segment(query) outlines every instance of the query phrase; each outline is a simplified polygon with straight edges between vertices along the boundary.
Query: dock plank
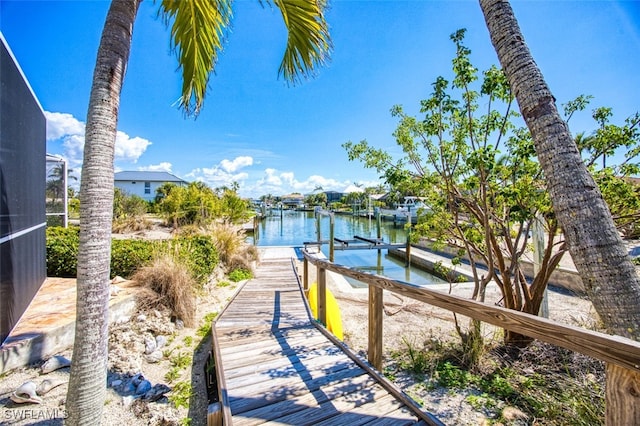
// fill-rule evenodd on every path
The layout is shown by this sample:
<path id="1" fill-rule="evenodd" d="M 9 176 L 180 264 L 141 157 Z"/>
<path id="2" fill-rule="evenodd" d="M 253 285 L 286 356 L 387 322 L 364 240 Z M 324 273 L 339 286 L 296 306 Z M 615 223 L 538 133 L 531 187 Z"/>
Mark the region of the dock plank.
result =
<path id="1" fill-rule="evenodd" d="M 223 388 L 223 401 L 232 419 L 225 419 L 225 424 L 249 425 L 266 424 L 276 425 L 339 424 L 349 425 L 376 422 L 383 424 L 440 424 L 428 414 L 417 410 L 414 403 L 397 398 L 389 390 L 390 384 L 379 377 L 343 345 L 338 345 L 326 335 L 326 331 L 318 329 L 311 318 L 291 259 L 295 256 L 294 249 L 271 248 L 262 250 L 260 264 L 256 269 L 254 278 L 245 283 L 214 323 L 213 328 L 215 351 Z"/>

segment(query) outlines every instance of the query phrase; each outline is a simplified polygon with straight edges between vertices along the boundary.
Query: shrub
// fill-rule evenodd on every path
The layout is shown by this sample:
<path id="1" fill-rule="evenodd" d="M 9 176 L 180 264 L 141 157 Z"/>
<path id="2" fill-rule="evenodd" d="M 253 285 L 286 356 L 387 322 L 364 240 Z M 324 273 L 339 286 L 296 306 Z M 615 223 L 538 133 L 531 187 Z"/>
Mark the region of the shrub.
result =
<path id="1" fill-rule="evenodd" d="M 195 323 L 195 312 L 196 306 L 194 292 L 195 281 L 191 273 L 186 266 L 169 254 L 161 254 L 153 258 L 149 264 L 139 269 L 132 277 L 135 282 L 146 290 L 138 293 L 138 304 L 143 308 L 155 308 L 159 306 L 165 306 L 170 309 L 175 316 L 183 321 L 186 327 L 193 327 Z"/>
<path id="2" fill-rule="evenodd" d="M 244 280 L 252 278 L 252 274 L 251 271 L 244 269 L 235 269 L 229 273 L 229 279 L 234 282 L 238 282 Z"/>
<path id="3" fill-rule="evenodd" d="M 47 275 L 51 277 L 76 277 L 77 273 L 77 257 L 79 241 L 79 227 L 48 227 L 46 230 L 46 255 Z"/>
<path id="4" fill-rule="evenodd" d="M 139 268 L 149 263 L 155 255 L 161 253 L 168 254 L 177 259 L 184 265 L 195 280 L 197 284 L 202 285 L 206 282 L 219 263 L 219 259 L 216 247 L 212 239 L 206 236 L 196 236 L 162 241 L 138 240 L 112 240 L 111 262 L 111 277 L 120 276 L 127 278 L 131 277 Z M 79 241 L 79 227 L 73 227 L 67 228 L 53 227 L 47 229 L 46 237 L 47 253 L 47 274 L 51 277 L 77 277 L 77 257 Z"/>
<path id="5" fill-rule="evenodd" d="M 138 217 L 143 216 L 147 213 L 148 204 L 144 199 L 139 196 L 126 193 L 119 188 L 114 188 L 113 215 L 114 219 L 117 219 L 127 217 Z"/>
<path id="6" fill-rule="evenodd" d="M 155 241 L 141 240 L 112 240 L 111 259 L 111 277 L 120 276 L 127 278 L 131 277 L 136 270 L 147 263 L 151 260 L 157 248 L 159 243 Z"/>
<path id="7" fill-rule="evenodd" d="M 46 230 L 47 275 L 51 277 L 77 277 L 77 260 L 79 240 L 79 227 L 64 228 L 60 227 L 51 227 Z M 111 278 L 117 275 L 127 278 L 138 268 L 150 260 L 156 248 L 156 242 L 140 240 L 113 240 L 111 258 Z"/>
<path id="8" fill-rule="evenodd" d="M 135 195 L 131 195 L 118 188 L 114 188 L 113 219 L 112 231 L 116 233 L 133 232 L 152 228 L 152 223 L 144 217 L 149 209 L 149 203 L 139 196 Z"/>
<path id="9" fill-rule="evenodd" d="M 214 241 L 221 260 L 226 266 L 231 259 L 242 251 L 246 244 L 245 239 L 245 234 L 239 226 L 228 223 L 216 223 L 207 228 Z"/>
<path id="10" fill-rule="evenodd" d="M 187 266 L 196 281 L 198 285 L 204 285 L 219 263 L 219 258 L 217 250 L 213 241 L 210 237 L 200 235 L 200 236 L 187 237 L 170 240 L 170 251 Z"/>

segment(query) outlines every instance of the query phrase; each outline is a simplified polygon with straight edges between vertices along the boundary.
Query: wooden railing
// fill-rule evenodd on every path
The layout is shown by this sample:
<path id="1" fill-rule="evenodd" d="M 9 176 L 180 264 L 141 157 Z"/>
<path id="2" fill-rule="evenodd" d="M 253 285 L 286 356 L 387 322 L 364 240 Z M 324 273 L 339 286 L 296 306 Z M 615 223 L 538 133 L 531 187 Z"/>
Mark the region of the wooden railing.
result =
<path id="1" fill-rule="evenodd" d="M 623 337 L 609 335 L 555 322 L 544 318 L 444 293 L 427 288 L 362 272 L 327 261 L 303 250 L 304 261 L 303 280 L 305 291 L 309 286 L 308 278 L 309 262 L 317 267 L 318 302 L 318 314 L 320 322 L 326 325 L 326 272 L 331 271 L 355 279 L 368 285 L 369 294 L 368 361 L 380 371 L 382 364 L 383 289 L 435 306 L 577 352 L 604 361 L 606 365 L 605 417 L 607 425 L 640 425 L 640 343 Z"/>

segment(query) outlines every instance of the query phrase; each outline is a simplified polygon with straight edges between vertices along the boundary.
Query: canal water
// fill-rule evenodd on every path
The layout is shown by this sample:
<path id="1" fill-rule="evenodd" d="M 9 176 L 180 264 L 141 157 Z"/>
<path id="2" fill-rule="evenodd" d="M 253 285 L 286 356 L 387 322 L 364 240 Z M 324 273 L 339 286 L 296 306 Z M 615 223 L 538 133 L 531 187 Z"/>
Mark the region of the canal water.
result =
<path id="1" fill-rule="evenodd" d="M 289 210 L 274 210 L 259 222 L 257 232 L 254 231 L 254 242 L 259 246 L 287 246 L 302 247 L 305 242 L 314 242 L 318 240 L 317 229 L 317 220 L 314 212 L 308 212 Z M 444 283 L 445 281 L 418 268 L 405 266 L 404 260 L 395 258 L 388 255 L 386 250 L 381 250 L 379 254 L 377 249 L 343 250 L 338 250 L 339 244 L 335 243 L 334 262 L 360 270 L 381 275 L 398 280 L 423 285 Z M 350 215 L 334 215 L 334 237 L 345 240 L 351 240 L 356 236 L 373 239 L 377 238 L 377 225 L 375 217 L 357 217 Z M 395 224 L 389 221 L 381 221 L 381 237 L 385 243 L 405 244 L 407 235 L 402 224 Z M 330 232 L 330 219 L 326 216 L 321 216 L 320 226 L 321 240 L 328 241 Z M 329 258 L 329 244 L 323 244 L 322 251 Z M 350 281 L 352 286 L 359 287 L 365 285 L 354 281 Z"/>

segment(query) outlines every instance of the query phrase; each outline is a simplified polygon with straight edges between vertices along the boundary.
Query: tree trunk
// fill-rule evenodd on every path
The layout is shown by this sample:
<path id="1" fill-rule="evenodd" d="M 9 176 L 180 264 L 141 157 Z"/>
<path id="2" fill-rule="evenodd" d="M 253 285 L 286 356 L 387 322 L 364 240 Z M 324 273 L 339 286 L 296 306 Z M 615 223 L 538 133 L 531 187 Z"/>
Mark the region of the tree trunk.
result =
<path id="1" fill-rule="evenodd" d="M 640 341 L 640 279 L 617 231 L 607 206 L 598 188 L 582 160 L 567 125 L 559 115 L 553 97 L 524 40 L 509 2 L 505 0 L 479 0 L 493 45 L 520 107 L 521 112 L 534 140 L 537 154 L 544 173 L 556 216 L 562 227 L 573 260 L 582 279 L 589 297 L 609 332 Z"/>
<path id="2" fill-rule="evenodd" d="M 77 283 L 77 312 L 72 363 L 66 405 L 69 416 L 66 425 L 100 425 L 106 392 L 110 258 L 114 184 L 113 160 L 121 89 L 129 56 L 134 21 L 141 0 L 114 0 L 111 4 L 102 34 L 94 73 L 87 117 L 80 197 L 80 238 L 78 254 Z"/>

